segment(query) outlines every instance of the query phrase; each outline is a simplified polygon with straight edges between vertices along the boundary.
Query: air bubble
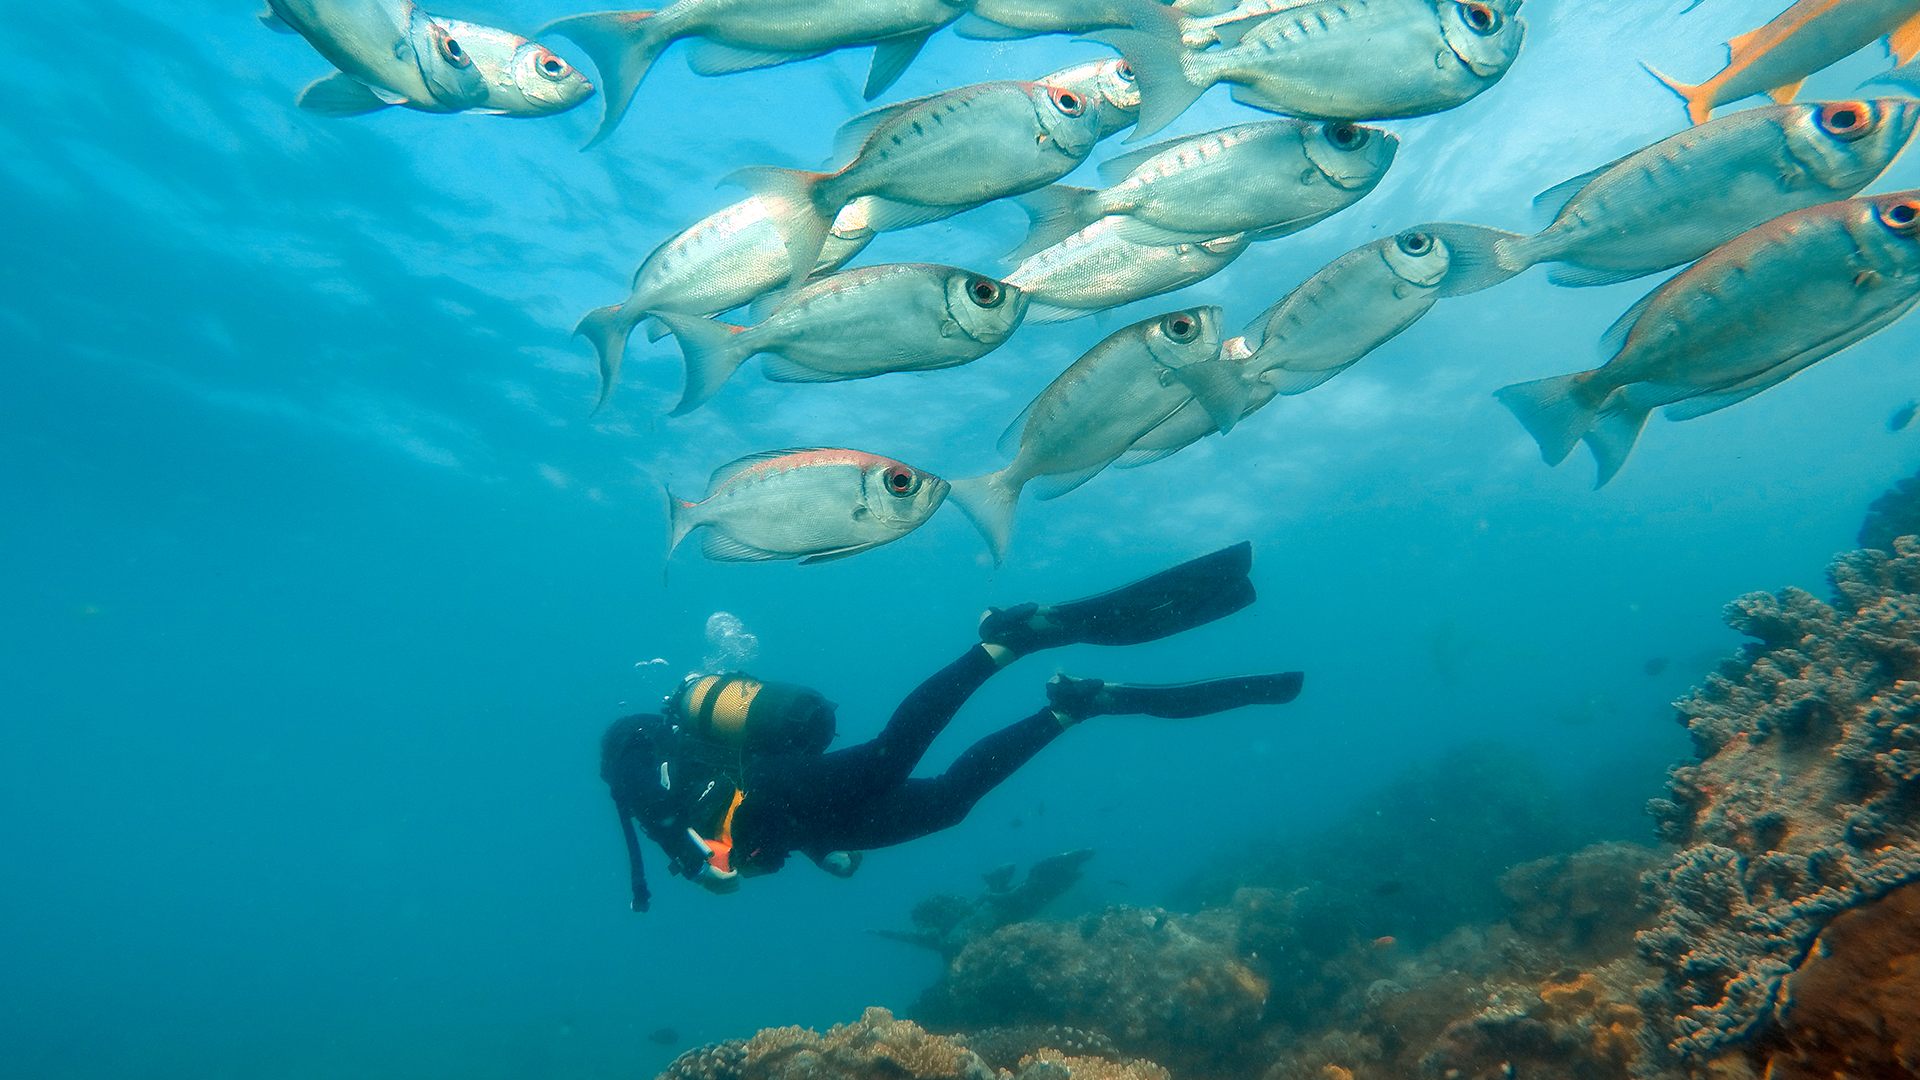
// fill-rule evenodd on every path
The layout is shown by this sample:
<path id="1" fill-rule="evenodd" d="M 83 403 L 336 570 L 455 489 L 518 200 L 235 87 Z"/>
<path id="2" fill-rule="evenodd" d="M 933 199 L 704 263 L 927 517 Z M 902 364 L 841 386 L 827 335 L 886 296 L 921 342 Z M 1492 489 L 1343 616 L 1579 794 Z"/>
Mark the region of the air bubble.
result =
<path id="1" fill-rule="evenodd" d="M 754 660 L 759 655 L 759 643 L 756 636 L 748 632 L 739 618 L 725 611 L 716 611 L 707 619 L 706 628 L 707 654 L 703 660 L 703 669 L 709 671 L 721 671 L 737 669 Z"/>

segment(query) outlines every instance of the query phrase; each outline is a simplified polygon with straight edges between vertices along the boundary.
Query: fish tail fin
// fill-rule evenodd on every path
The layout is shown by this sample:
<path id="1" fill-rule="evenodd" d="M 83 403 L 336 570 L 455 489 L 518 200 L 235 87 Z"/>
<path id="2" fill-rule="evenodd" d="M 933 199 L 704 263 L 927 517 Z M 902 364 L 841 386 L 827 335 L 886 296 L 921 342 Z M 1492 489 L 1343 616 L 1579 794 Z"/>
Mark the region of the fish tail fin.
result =
<path id="1" fill-rule="evenodd" d="M 1600 403 L 1592 401 L 1585 389 L 1586 373 L 1576 373 L 1510 385 L 1495 392 L 1495 396 L 1510 409 L 1540 446 L 1542 458 L 1548 465 L 1558 465 L 1596 422 Z"/>
<path id="2" fill-rule="evenodd" d="M 1087 206 L 1094 189 L 1055 184 L 1016 196 L 1013 200 L 1026 212 L 1030 220 L 1029 233 L 1023 242 L 1006 256 L 1010 261 L 1020 261 L 1063 240 L 1091 224 L 1098 217 L 1091 217 Z"/>
<path id="3" fill-rule="evenodd" d="M 626 341 L 638 318 L 625 316 L 621 304 L 594 309 L 583 316 L 574 331 L 574 336 L 584 336 L 593 344 L 599 359 L 600 391 L 591 413 L 596 413 L 605 406 L 616 386 Z"/>
<path id="4" fill-rule="evenodd" d="M 590 149 L 607 138 L 622 119 L 637 88 L 671 38 L 654 19 L 651 9 L 580 14 L 559 19 L 544 26 L 538 34 L 555 33 L 577 44 L 593 61 L 600 83 L 605 107 L 601 124 L 582 149 Z"/>
<path id="5" fill-rule="evenodd" d="M 1177 43 L 1182 40 L 1182 21 L 1185 13 L 1175 7 L 1157 0 L 1127 0 L 1122 5 L 1128 18 L 1130 29 L 1163 37 Z"/>
<path id="6" fill-rule="evenodd" d="M 1598 469 L 1594 486 L 1595 491 L 1604 486 L 1618 473 L 1641 434 L 1651 408 L 1635 403 L 1624 393 L 1614 393 L 1582 440 L 1592 453 Z"/>
<path id="7" fill-rule="evenodd" d="M 1523 235 L 1498 229 L 1462 223 L 1428 223 L 1416 227 L 1416 231 L 1425 233 L 1447 245 L 1448 270 L 1436 294 L 1442 297 L 1453 297 L 1481 291 L 1503 282 L 1533 265 L 1516 251 L 1514 242 L 1526 239 Z"/>
<path id="8" fill-rule="evenodd" d="M 981 533 L 997 566 L 1002 564 L 1009 545 L 1020 486 L 1008 482 L 1008 469 L 991 474 L 951 481 L 948 495 Z"/>
<path id="9" fill-rule="evenodd" d="M 680 416 L 690 412 L 711 398 L 732 373 L 752 352 L 739 344 L 738 335 L 744 328 L 716 320 L 681 314 L 654 312 L 647 316 L 664 322 L 679 343 L 685 360 L 686 376 L 682 399 L 669 415 Z"/>
<path id="10" fill-rule="evenodd" d="M 1135 130 L 1125 141 L 1131 143 L 1156 133 L 1188 109 L 1211 84 L 1195 81 L 1190 68 L 1187 51 L 1177 35 L 1171 38 L 1138 30 L 1110 29 L 1084 35 L 1086 39 L 1096 41 L 1118 50 L 1134 72 L 1141 96 L 1141 108 Z"/>
<path id="11" fill-rule="evenodd" d="M 1709 118 L 1714 105 L 1711 92 L 1703 86 L 1685 84 L 1670 78 L 1643 62 L 1642 67 L 1651 75 L 1682 99 L 1685 104 L 1690 121 L 1695 124 L 1703 123 Z"/>
<path id="12" fill-rule="evenodd" d="M 820 183 L 830 174 L 762 166 L 739 169 L 723 178 L 720 183 L 743 186 L 764 205 L 786 247 L 791 263 L 790 285 L 797 285 L 807 277 L 818 263 L 832 225 L 843 205 L 829 205 Z"/>
<path id="13" fill-rule="evenodd" d="M 663 485 L 665 492 L 669 517 L 670 533 L 670 545 L 667 554 L 668 560 L 690 533 L 701 524 L 689 511 L 698 504 L 677 498 L 672 492 L 669 485 Z"/>

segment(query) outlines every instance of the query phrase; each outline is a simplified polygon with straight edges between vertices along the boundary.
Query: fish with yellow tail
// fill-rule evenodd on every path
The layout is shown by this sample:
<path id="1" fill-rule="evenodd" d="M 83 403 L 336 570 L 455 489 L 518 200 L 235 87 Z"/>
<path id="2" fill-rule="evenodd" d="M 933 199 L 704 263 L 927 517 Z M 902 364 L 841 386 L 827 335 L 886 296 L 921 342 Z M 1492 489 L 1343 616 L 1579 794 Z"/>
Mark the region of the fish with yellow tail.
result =
<path id="1" fill-rule="evenodd" d="M 1800 0 L 1762 27 L 1729 40 L 1727 66 L 1702 84 L 1688 85 L 1670 78 L 1649 66 L 1646 70 L 1684 100 L 1689 118 L 1696 124 L 1706 121 L 1716 107 L 1759 93 L 1769 94 L 1777 102 L 1791 102 L 1805 78 L 1885 36 L 1898 63 L 1904 65 L 1920 48 L 1920 0 Z"/>
<path id="2" fill-rule="evenodd" d="M 795 282 L 811 269 L 840 208 L 863 196 L 875 199 L 867 217 L 877 231 L 904 228 L 1044 186 L 1072 171 L 1092 152 L 1102 133 L 1102 113 L 1084 93 L 1038 82 L 998 81 L 972 85 L 874 110 L 850 120 L 838 133 L 836 156 L 847 164 L 830 174 L 761 166 L 736 171 L 722 181 L 746 186 L 771 210 L 788 248 Z"/>
<path id="3" fill-rule="evenodd" d="M 1086 482 L 1126 452 L 1136 440 L 1192 400 L 1199 400 L 1223 430 L 1230 429 L 1246 408 L 1237 364 L 1222 364 L 1221 310 L 1215 306 L 1168 313 L 1125 327 L 1102 340 L 1058 377 L 1013 421 L 1000 440 L 1000 450 L 1015 460 L 999 472 L 952 482 L 951 496 L 985 537 L 996 564 L 1004 560 L 1019 494 L 1030 482 L 1042 481 L 1042 499 L 1058 497 Z"/>
<path id="4" fill-rule="evenodd" d="M 932 34 L 966 12 L 966 0 L 836 0 L 831 5 L 812 0 L 680 0 L 660 9 L 597 12 L 566 17 L 548 24 L 541 33 L 554 32 L 578 44 L 591 57 L 605 88 L 605 114 L 587 148 L 606 139 L 622 119 L 637 88 L 661 53 L 673 42 L 685 38 L 701 39 L 689 55 L 689 64 L 698 75 L 721 75 L 810 59 L 838 49 L 874 45 L 875 51 L 864 94 L 869 101 L 894 83 Z"/>
<path id="5" fill-rule="evenodd" d="M 1554 216 L 1541 232 L 1525 235 L 1473 225 L 1437 224 L 1427 227 L 1450 246 L 1456 264 L 1444 289 L 1447 296 L 1486 289 L 1539 263 L 1560 263 L 1548 276 L 1554 284 L 1573 287 L 1614 284 L 1690 262 L 1757 225 L 1787 212 L 1853 196 L 1878 177 L 1911 140 L 1920 122 L 1920 102 L 1908 97 L 1865 101 L 1804 102 L 1747 109 L 1703 123 L 1548 190 L 1536 199 L 1536 207 Z"/>
<path id="6" fill-rule="evenodd" d="M 1196 50 L 1174 39 L 1135 30 L 1105 30 L 1086 35 L 1119 50 L 1132 65 L 1142 91 L 1142 111 L 1131 142 L 1161 130 L 1216 83 L 1234 83 L 1233 100 L 1255 108 L 1301 118 L 1359 121 L 1419 117 L 1459 106 L 1497 83 L 1517 58 L 1524 40 L 1525 22 L 1516 15 L 1521 0 L 1306 0 L 1287 4 L 1254 26 L 1232 48 Z"/>
<path id="7" fill-rule="evenodd" d="M 1920 301 L 1920 189 L 1825 204 L 1784 215 L 1750 230 L 1712 252 L 1632 306 L 1602 338 L 1612 358 L 1601 368 L 1508 386 L 1495 393 L 1535 438 L 1548 465 L 1557 465 L 1583 440 L 1599 465 L 1595 488 L 1606 484 L 1624 464 L 1652 409 L 1663 407 L 1669 421 L 1693 419 L 1743 401 L 1888 326 Z"/>
<path id="8" fill-rule="evenodd" d="M 948 495 L 947 481 L 896 460 L 856 450 L 831 448 L 799 448 L 758 453 L 727 463 L 712 473 L 704 498 L 697 502 L 678 499 L 668 492 L 671 531 L 669 557 L 695 529 L 707 528 L 701 550 L 708 559 L 731 562 L 800 559 L 803 565 L 848 557 L 896 540 L 923 525 Z"/>

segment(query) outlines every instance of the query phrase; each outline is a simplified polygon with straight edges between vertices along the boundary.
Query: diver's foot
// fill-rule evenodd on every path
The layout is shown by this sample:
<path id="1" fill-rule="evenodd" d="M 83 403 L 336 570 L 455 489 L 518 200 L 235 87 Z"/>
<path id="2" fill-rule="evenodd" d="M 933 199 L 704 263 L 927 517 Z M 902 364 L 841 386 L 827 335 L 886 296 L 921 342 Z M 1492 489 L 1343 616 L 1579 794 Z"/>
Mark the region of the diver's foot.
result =
<path id="1" fill-rule="evenodd" d="M 1056 674 L 1045 689 L 1051 706 L 1064 726 L 1098 715 L 1147 715 L 1175 720 L 1207 715 L 1255 704 L 1284 704 L 1297 698 L 1303 684 L 1303 672 L 1290 672 L 1161 685 L 1123 684 Z"/>
<path id="2" fill-rule="evenodd" d="M 1027 603 L 1004 609 L 992 608 L 982 617 L 978 630 L 983 644 L 1006 650 L 1015 657 L 1043 649 L 1073 644 L 1127 645 L 1155 640 L 1203 625 L 1246 607 L 1257 597 L 1248 576 L 1251 565 L 1251 543 L 1242 542 L 1096 596 L 1049 606 Z"/>

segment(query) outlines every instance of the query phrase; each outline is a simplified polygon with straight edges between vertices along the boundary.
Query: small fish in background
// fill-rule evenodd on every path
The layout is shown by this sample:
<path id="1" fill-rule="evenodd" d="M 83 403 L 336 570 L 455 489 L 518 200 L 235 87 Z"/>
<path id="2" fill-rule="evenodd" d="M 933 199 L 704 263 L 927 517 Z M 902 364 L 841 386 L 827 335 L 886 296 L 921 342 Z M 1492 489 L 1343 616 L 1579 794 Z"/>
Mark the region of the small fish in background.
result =
<path id="1" fill-rule="evenodd" d="M 791 271 L 786 246 L 763 202 L 751 197 L 708 216 L 657 246 L 636 270 L 626 302 L 594 309 L 581 318 L 573 333 L 589 339 L 599 359 L 601 386 L 593 413 L 604 407 L 616 387 L 628 337 L 649 312 L 665 312 L 706 317 L 734 310 L 786 285 Z M 813 272 L 814 276 L 834 271 L 865 248 L 876 233 L 866 227 L 867 200 L 858 200 L 844 208 L 835 220 Z M 666 333 L 665 324 L 655 320 L 650 337 L 656 340 Z"/>
<path id="2" fill-rule="evenodd" d="M 1437 113 L 1465 103 L 1497 83 L 1521 52 L 1526 23 L 1516 15 L 1520 0 L 1367 0 L 1304 0 L 1289 4 L 1251 28 L 1233 47 L 1200 51 L 1161 36 L 1125 29 L 1097 31 L 1086 36 L 1117 49 L 1132 65 L 1142 90 L 1142 114 L 1131 141 L 1160 131 L 1217 82 L 1233 83 L 1233 100 L 1250 107 L 1301 118 L 1358 121 L 1409 118 Z M 1253 0 L 1263 16 L 1274 9 L 1269 0 Z"/>
<path id="3" fill-rule="evenodd" d="M 996 564 L 1004 561 L 1019 495 L 1028 483 L 1045 478 L 1043 500 L 1067 493 L 1105 469 L 1137 439 L 1195 397 L 1210 409 L 1223 430 L 1231 428 L 1245 406 L 1236 374 L 1220 366 L 1222 312 L 1215 306 L 1166 313 L 1123 328 L 1103 339 L 1051 383 L 1007 428 L 998 445 L 1014 462 L 996 473 L 955 481 L 951 489 L 956 502 L 985 537 Z"/>
<path id="4" fill-rule="evenodd" d="M 788 247 L 795 282 L 812 269 L 839 209 L 865 195 L 875 199 L 868 212 L 869 225 L 879 232 L 907 228 L 1049 184 L 1077 168 L 1095 148 L 1103 127 L 1102 110 L 1083 93 L 1038 82 L 1000 81 L 976 84 L 870 111 L 847 122 L 837 134 L 835 159 L 847 163 L 832 173 L 752 166 L 729 174 L 722 182 L 743 185 L 764 201 Z"/>
<path id="5" fill-rule="evenodd" d="M 947 481 L 892 459 L 851 449 L 805 448 L 755 453 L 722 466 L 713 473 L 704 498 L 699 503 L 676 499 L 668 492 L 671 531 L 669 557 L 694 529 L 707 528 L 702 553 L 714 561 L 757 561 L 799 558 L 803 565 L 845 558 L 898 539 L 922 525 L 948 496 Z"/>
<path id="6" fill-rule="evenodd" d="M 1898 432 L 1903 430 L 1911 424 L 1917 412 L 1920 412 L 1920 401 L 1911 401 L 1892 414 L 1887 421 L 1887 431 L 1892 432 Z"/>
<path id="7" fill-rule="evenodd" d="M 1653 409 L 1663 407 L 1670 422 L 1697 418 L 1752 397 L 1893 323 L 1920 300 L 1920 189 L 1824 204 L 1788 214 L 1750 230 L 1709 254 L 1634 304 L 1602 338 L 1612 358 L 1601 368 L 1508 386 L 1495 393 L 1539 443 L 1544 462 L 1557 466 L 1579 441 L 1587 444 L 1598 466 L 1595 488 L 1605 485 L 1623 465 Z"/>
<path id="8" fill-rule="evenodd" d="M 1348 207 L 1375 188 L 1394 159 L 1399 139 L 1383 130 L 1342 122 L 1288 120 L 1239 125 L 1157 144 L 1105 161 L 1098 171 L 1111 186 L 1099 190 L 1056 184 L 1015 198 L 1033 220 L 1027 240 L 1009 258 L 1022 259 L 1110 216 L 1120 238 L 1142 245 L 1195 243 L 1244 232 L 1256 240 L 1277 238 L 1305 229 Z"/>
<path id="9" fill-rule="evenodd" d="M 1456 267 L 1442 293 L 1454 297 L 1488 288 L 1541 263 L 1560 263 L 1548 276 L 1554 285 L 1581 287 L 1618 283 L 1691 262 L 1747 230 L 1789 212 L 1853 196 L 1879 177 L 1911 140 L 1920 121 L 1920 102 L 1905 97 L 1873 100 L 1816 102 L 1756 107 L 1711 120 L 1548 189 L 1535 199 L 1535 209 L 1552 217 L 1550 225 L 1530 236 L 1475 225 L 1439 224 L 1424 226 L 1453 249 Z"/>
<path id="10" fill-rule="evenodd" d="M 1394 950 L 1398 945 L 1397 939 L 1392 936 L 1382 936 L 1374 939 L 1371 944 L 1373 949 L 1377 952 L 1386 952 Z"/>
<path id="11" fill-rule="evenodd" d="M 688 64 L 697 74 L 713 76 L 791 63 L 845 48 L 873 45 L 875 50 L 864 94 L 871 101 L 896 81 L 934 32 L 960 17 L 967 4 L 945 0 L 847 0 L 827 6 L 760 0 L 680 0 L 658 10 L 596 12 L 560 18 L 541 29 L 573 40 L 591 57 L 605 87 L 605 111 L 602 122 L 585 147 L 589 149 L 609 136 L 622 119 L 637 88 L 661 53 L 677 39 L 701 38 L 688 54 Z"/>
<path id="12" fill-rule="evenodd" d="M 1716 107 L 1759 93 L 1768 93 L 1776 102 L 1792 102 L 1806 77 L 1833 64 L 1885 35 L 1898 65 L 1904 67 L 1920 47 L 1920 3 L 1915 0 L 1800 0 L 1762 27 L 1728 40 L 1729 62 L 1720 72 L 1698 86 L 1681 83 L 1648 66 L 1646 70 L 1684 100 L 1689 119 L 1696 124 L 1706 121 Z"/>
<path id="13" fill-rule="evenodd" d="M 1647 660 L 1643 666 L 1644 673 L 1650 677 L 1656 677 L 1665 672 L 1670 662 L 1666 657 L 1655 657 Z"/>
<path id="14" fill-rule="evenodd" d="M 738 366 L 756 353 L 772 354 L 763 367 L 767 379 L 783 382 L 826 382 L 865 378 L 896 372 L 934 370 L 970 363 L 1005 343 L 1022 322 L 1028 300 L 1019 287 L 962 269 L 925 264 L 883 264 L 826 276 L 774 299 L 762 319 L 747 327 L 687 315 L 649 312 L 668 327 L 680 344 L 687 367 L 683 398 L 671 415 L 684 415 L 710 399 Z"/>
<path id="15" fill-rule="evenodd" d="M 651 1031 L 647 1037 L 650 1042 L 664 1046 L 670 1046 L 676 1044 L 680 1037 L 676 1029 L 669 1026 L 664 1026 Z"/>

